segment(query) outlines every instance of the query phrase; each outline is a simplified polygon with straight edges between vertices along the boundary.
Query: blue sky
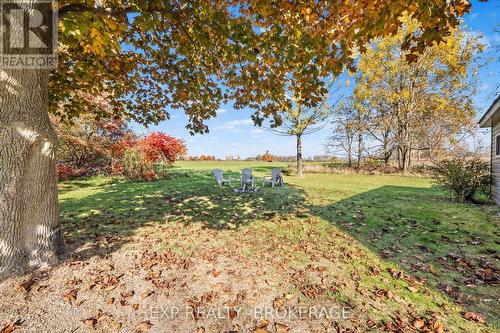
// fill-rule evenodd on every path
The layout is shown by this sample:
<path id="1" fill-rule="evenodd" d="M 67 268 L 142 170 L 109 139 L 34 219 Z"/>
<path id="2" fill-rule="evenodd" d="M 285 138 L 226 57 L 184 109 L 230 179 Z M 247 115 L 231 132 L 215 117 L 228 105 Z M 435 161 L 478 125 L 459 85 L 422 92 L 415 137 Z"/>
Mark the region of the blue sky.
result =
<path id="1" fill-rule="evenodd" d="M 252 111 L 248 110 L 234 110 L 230 104 L 221 107 L 217 117 L 206 122 L 210 129 L 210 133 L 201 135 L 191 136 L 185 126 L 188 120 L 181 110 L 171 110 L 171 119 L 154 126 L 147 128 L 134 124 L 133 129 L 139 133 L 145 134 L 151 131 L 161 131 L 173 136 L 184 139 L 187 145 L 189 155 L 214 155 L 218 158 L 224 158 L 229 155 L 236 157 L 238 154 L 243 158 L 265 153 L 268 149 L 272 155 L 295 155 L 295 143 L 293 137 L 279 136 L 254 126 L 250 118 Z M 500 45 L 500 32 L 495 32 L 495 28 L 500 31 L 500 1 L 491 0 L 487 2 L 473 1 L 471 13 L 466 15 L 464 19 L 467 30 L 482 34 L 485 42 L 488 46 L 483 57 L 495 58 L 480 72 L 480 90 L 474 101 L 478 109 L 478 118 L 485 112 L 495 97 L 494 92 L 495 88 L 500 82 L 500 56 L 494 53 L 491 45 Z M 325 153 L 324 145 L 327 138 L 332 130 L 328 127 L 303 138 L 303 148 L 304 156 L 321 155 Z M 490 144 L 487 140 L 487 131 L 482 131 L 484 144 Z M 345 76 L 341 76 L 338 81 L 346 80 Z"/>

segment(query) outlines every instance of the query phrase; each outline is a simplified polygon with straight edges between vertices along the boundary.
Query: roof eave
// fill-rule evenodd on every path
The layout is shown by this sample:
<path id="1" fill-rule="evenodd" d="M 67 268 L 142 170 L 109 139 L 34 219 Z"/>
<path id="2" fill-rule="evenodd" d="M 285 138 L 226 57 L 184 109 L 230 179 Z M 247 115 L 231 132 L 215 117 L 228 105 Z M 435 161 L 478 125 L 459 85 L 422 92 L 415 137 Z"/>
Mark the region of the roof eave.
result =
<path id="1" fill-rule="evenodd" d="M 493 126 L 492 119 L 495 114 L 500 108 L 500 94 L 491 105 L 488 109 L 486 113 L 482 116 L 478 123 L 480 128 L 486 128 L 491 127 Z"/>
<path id="2" fill-rule="evenodd" d="M 479 122 L 478 123 L 480 128 L 488 128 L 492 127 L 492 125 L 491 116 L 485 117 L 483 116 Z"/>

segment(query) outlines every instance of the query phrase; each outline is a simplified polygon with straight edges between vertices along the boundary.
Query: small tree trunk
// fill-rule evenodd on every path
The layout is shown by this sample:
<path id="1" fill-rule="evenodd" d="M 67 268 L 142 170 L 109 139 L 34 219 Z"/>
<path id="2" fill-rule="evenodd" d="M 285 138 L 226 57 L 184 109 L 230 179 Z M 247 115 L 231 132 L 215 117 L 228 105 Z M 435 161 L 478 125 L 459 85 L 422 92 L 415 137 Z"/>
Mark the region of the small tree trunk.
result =
<path id="1" fill-rule="evenodd" d="M 297 173 L 298 177 L 303 177 L 303 169 L 302 150 L 301 135 L 296 135 L 296 165 Z"/>
<path id="2" fill-rule="evenodd" d="M 408 150 L 407 166 L 406 169 L 409 170 L 412 165 L 413 161 L 413 155 L 412 157 L 413 152 L 411 148 L 409 149 Z"/>
<path id="3" fill-rule="evenodd" d="M 388 134 L 386 133 L 384 134 L 383 143 L 383 152 L 384 164 L 386 167 L 389 163 L 390 158 L 391 156 L 391 152 L 389 152 Z"/>
<path id="4" fill-rule="evenodd" d="M 348 133 L 347 139 L 347 143 L 348 147 L 347 151 L 348 159 L 348 167 L 351 168 L 352 166 L 352 135 L 349 135 Z"/>
<path id="5" fill-rule="evenodd" d="M 362 134 L 358 134 L 358 138 L 357 161 L 357 168 L 359 169 L 361 165 L 362 151 Z"/>
<path id="6" fill-rule="evenodd" d="M 387 166 L 389 165 L 390 156 L 389 153 L 385 153 L 384 156 L 384 165 Z"/>
<path id="7" fill-rule="evenodd" d="M 39 266 L 54 262 L 58 253 L 62 250 L 63 240 L 59 222 L 57 176 L 55 167 L 57 139 L 48 116 L 48 90 L 47 86 L 48 70 L 17 70 L 0 70 L 0 276 L 31 266 Z"/>
<path id="8" fill-rule="evenodd" d="M 399 167 L 400 165 L 400 170 L 405 171 L 407 170 L 408 160 L 408 151 L 406 146 L 403 146 L 401 149 L 400 160 Z"/>

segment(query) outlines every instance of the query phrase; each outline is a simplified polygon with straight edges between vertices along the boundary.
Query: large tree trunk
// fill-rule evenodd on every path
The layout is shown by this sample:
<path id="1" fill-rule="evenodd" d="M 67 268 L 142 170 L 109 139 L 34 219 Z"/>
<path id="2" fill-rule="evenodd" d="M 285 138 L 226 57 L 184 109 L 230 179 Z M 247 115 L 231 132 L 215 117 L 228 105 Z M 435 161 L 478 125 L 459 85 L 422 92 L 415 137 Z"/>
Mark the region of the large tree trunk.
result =
<path id="1" fill-rule="evenodd" d="M 62 250 L 63 242 L 59 221 L 57 177 L 55 166 L 57 138 L 48 118 L 48 89 L 47 91 L 48 70 L 0 70 L 0 276 L 29 267 L 37 267 L 54 262 L 58 253 Z"/>
<path id="2" fill-rule="evenodd" d="M 303 177 L 303 165 L 302 152 L 302 148 L 301 135 L 296 135 L 296 165 L 297 173 L 298 177 Z"/>
<path id="3" fill-rule="evenodd" d="M 408 169 L 409 161 L 409 155 L 410 151 L 407 146 L 404 146 L 404 145 L 398 148 L 398 167 L 401 171 L 405 171 Z"/>

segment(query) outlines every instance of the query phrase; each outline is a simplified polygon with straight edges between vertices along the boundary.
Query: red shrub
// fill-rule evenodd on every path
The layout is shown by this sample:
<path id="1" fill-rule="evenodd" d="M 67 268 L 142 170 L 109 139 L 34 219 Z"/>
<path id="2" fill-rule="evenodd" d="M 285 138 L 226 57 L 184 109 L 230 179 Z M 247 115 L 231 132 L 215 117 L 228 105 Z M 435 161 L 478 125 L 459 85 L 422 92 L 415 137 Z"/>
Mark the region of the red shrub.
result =
<path id="1" fill-rule="evenodd" d="M 144 157 L 147 161 L 152 162 L 163 160 L 170 164 L 173 164 L 173 162 L 186 154 L 186 147 L 183 140 L 177 139 L 160 132 L 154 132 L 138 142 L 138 145 Z"/>
<path id="2" fill-rule="evenodd" d="M 149 170 L 143 173 L 145 174 L 142 175 L 142 179 L 146 181 L 153 181 L 158 179 L 158 177 L 154 170 Z"/>
<path id="3" fill-rule="evenodd" d="M 186 153 L 186 148 L 183 141 L 172 137 L 160 132 L 154 132 L 140 140 L 134 140 L 134 138 L 123 140 L 113 146 L 113 153 L 114 157 L 111 166 L 113 174 L 121 174 L 132 179 L 142 179 L 147 181 L 151 181 L 163 178 L 168 177 L 168 168 L 176 160 L 184 157 Z"/>
<path id="4" fill-rule="evenodd" d="M 122 175 L 124 171 L 124 167 L 121 159 L 113 159 L 111 163 L 111 174 L 114 175 Z"/>
<path id="5" fill-rule="evenodd" d="M 86 169 L 82 168 L 79 169 L 75 168 L 71 167 L 73 166 L 67 164 L 57 163 L 56 166 L 58 178 L 60 180 L 64 180 L 73 179 L 82 176 L 86 174 Z"/>
<path id="6" fill-rule="evenodd" d="M 136 135 L 132 136 L 128 136 L 121 140 L 116 143 L 112 144 L 110 148 L 111 148 L 112 156 L 114 158 L 121 158 L 123 155 L 124 151 L 136 145 L 138 142 L 135 136 Z"/>

